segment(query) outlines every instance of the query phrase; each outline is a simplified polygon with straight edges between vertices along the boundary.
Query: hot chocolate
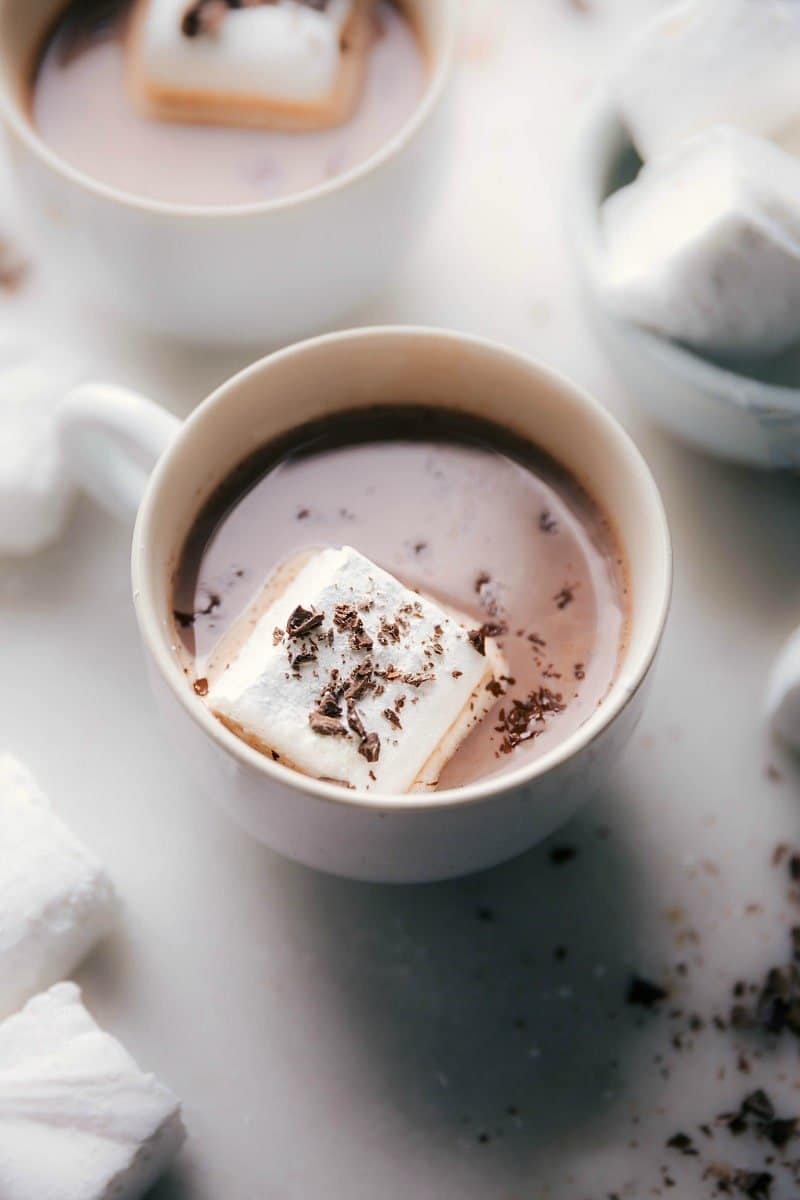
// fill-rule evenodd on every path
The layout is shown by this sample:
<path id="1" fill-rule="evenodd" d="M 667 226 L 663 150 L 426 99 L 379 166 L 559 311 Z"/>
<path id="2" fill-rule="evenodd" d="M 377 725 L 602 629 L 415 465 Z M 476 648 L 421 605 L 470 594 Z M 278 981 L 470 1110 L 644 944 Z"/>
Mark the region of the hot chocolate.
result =
<path id="1" fill-rule="evenodd" d="M 417 648 L 432 666 L 412 672 L 388 659 L 414 650 L 413 622 L 430 603 L 451 616 L 478 655 L 490 644 L 496 655 L 479 684 L 491 699 L 435 779 L 438 788 L 454 787 L 530 763 L 572 734 L 605 699 L 624 651 L 628 616 L 626 573 L 620 550 L 603 514 L 573 476 L 528 442 L 482 419 L 431 409 L 386 407 L 337 415 L 300 428 L 258 450 L 224 481 L 203 507 L 186 539 L 174 579 L 175 644 L 191 685 L 207 703 L 234 652 L 232 632 L 264 594 L 264 584 L 289 563 L 327 558 L 337 571 L 343 562 L 369 560 L 393 577 L 388 587 L 414 589 L 422 604 L 392 602 L 409 620 L 386 643 L 380 636 L 396 619 L 377 610 L 369 597 L 353 595 L 359 636 L 388 648 L 374 647 L 368 689 L 384 689 L 402 676 L 413 674 L 402 703 L 421 703 L 425 686 L 432 687 L 447 652 L 445 621 L 433 614 Z M 310 661 L 312 674 L 338 642 L 337 608 L 318 597 L 330 596 L 330 566 L 302 578 L 303 599 L 274 629 L 275 652 L 288 654 L 284 677 L 293 687 Z M 329 690 L 327 674 L 302 728 L 329 718 L 342 738 L 353 737 L 346 685 Z M 472 661 L 465 648 L 453 674 L 484 672 L 484 659 Z M 377 706 L 381 738 L 393 738 L 395 724 Z M 225 711 L 240 721 L 237 692 Z M 291 763 L 291 754 L 272 754 Z M 393 715 L 403 721 L 402 704 Z"/>
<path id="2" fill-rule="evenodd" d="M 95 179 L 133 195 L 189 205 L 237 205 L 273 200 L 315 187 L 359 165 L 393 138 L 414 112 L 428 81 L 425 53 L 410 17 L 399 4 L 385 0 L 353 9 L 369 24 L 347 42 L 347 54 L 364 58 L 357 72 L 343 65 L 340 82 L 334 70 L 330 96 L 314 104 L 289 95 L 302 79 L 310 89 L 326 79 L 325 49 L 314 27 L 292 42 L 295 16 L 312 21 L 335 16 L 335 7 L 280 0 L 299 11 L 287 13 L 287 29 L 276 30 L 275 87 L 283 88 L 281 104 L 268 103 L 269 97 L 223 90 L 226 78 L 234 84 L 249 66 L 256 75 L 261 59 L 249 54 L 248 37 L 232 37 L 229 57 L 218 63 L 212 55 L 223 42 L 217 25 L 195 28 L 189 20 L 194 12 L 221 15 L 230 22 L 280 16 L 280 4 L 231 5 L 226 17 L 224 0 L 192 6 L 185 4 L 183 31 L 177 14 L 175 39 L 188 47 L 188 65 L 156 43 L 150 60 L 142 50 L 143 63 L 131 64 L 131 46 L 142 21 L 135 0 L 73 0 L 49 33 L 36 65 L 31 90 L 31 117 L 42 138 L 63 159 Z M 207 89 L 193 85 L 196 73 L 205 72 Z M 165 72 L 174 85 L 169 90 L 157 71 Z M 142 82 L 146 67 L 153 76 L 148 87 Z M 199 51 L 199 65 L 190 55 Z"/>

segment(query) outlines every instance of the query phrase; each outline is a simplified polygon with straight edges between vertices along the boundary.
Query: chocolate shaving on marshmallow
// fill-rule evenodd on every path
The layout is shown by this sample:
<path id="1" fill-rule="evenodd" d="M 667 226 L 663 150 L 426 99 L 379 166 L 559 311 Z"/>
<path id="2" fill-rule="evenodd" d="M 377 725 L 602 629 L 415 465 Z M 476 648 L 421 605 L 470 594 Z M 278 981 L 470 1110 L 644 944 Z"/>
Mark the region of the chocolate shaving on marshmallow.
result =
<path id="1" fill-rule="evenodd" d="M 310 552 L 286 565 L 266 586 L 254 605 L 223 638 L 202 670 L 210 682 L 205 702 L 230 729 L 264 754 L 278 754 L 281 762 L 315 778 L 340 781 L 357 789 L 396 794 L 430 788 L 470 730 L 495 706 L 496 698 L 486 686 L 505 672 L 507 666 L 496 644 L 482 633 L 477 647 L 469 631 L 471 623 L 411 590 L 351 547 Z M 287 639 L 274 639 L 275 629 L 287 629 Z"/>
<path id="2" fill-rule="evenodd" d="M 137 0 L 127 47 L 132 96 L 145 115 L 164 120 L 247 126 L 286 130 L 321 129 L 342 123 L 352 114 L 361 95 L 373 32 L 373 0 L 194 0 Z"/>

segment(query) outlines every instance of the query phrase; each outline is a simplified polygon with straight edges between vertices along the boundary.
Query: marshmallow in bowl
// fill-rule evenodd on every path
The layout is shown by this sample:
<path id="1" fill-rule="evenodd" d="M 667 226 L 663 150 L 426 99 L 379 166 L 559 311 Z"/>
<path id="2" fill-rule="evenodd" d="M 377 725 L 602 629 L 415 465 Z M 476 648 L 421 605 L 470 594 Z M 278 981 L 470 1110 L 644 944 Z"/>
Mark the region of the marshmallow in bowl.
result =
<path id="1" fill-rule="evenodd" d="M 481 630 L 469 629 L 438 605 L 414 592 L 351 547 L 313 551 L 289 563 L 267 585 L 255 608 L 216 647 L 209 665 L 207 704 L 228 727 L 256 748 L 305 774 L 360 790 L 396 794 L 430 788 L 463 739 L 497 702 L 489 686 L 506 668 L 496 644 Z"/>
<path id="2" fill-rule="evenodd" d="M 75 491 L 58 444 L 54 418 L 57 400 L 79 378 L 76 364 L 47 357 L 37 347 L 20 347 L 12 351 L 5 345 L 0 352 L 0 556 L 32 555 L 46 548 L 58 538 L 64 526 Z"/>
<path id="3" fill-rule="evenodd" d="M 776 145 L 722 125 L 690 139 L 676 151 L 647 163 L 633 183 L 612 195 L 603 205 L 601 216 L 606 247 L 602 284 L 608 306 L 621 316 L 703 352 L 731 356 L 763 356 L 783 350 L 800 337 L 800 162 Z"/>
<path id="4" fill-rule="evenodd" d="M 791 637 L 781 651 L 771 673 L 768 685 L 766 703 L 768 720 L 772 731 L 778 738 L 796 750 L 800 750 L 800 628 Z"/>
<path id="5" fill-rule="evenodd" d="M 343 122 L 355 108 L 363 85 L 371 33 L 371 0 L 257 0 L 236 6 L 227 0 L 140 0 L 134 15 L 128 51 L 134 97 L 147 115 L 168 120 L 257 126 L 283 130 L 324 128 Z"/>
<path id="6" fill-rule="evenodd" d="M 62 983 L 31 1000 L 23 1010 L 0 1025 L 0 1196 L 5 1200 L 141 1200 L 171 1163 L 184 1140 L 179 1101 L 151 1075 L 145 1074 L 118 1041 L 101 1031 L 82 1003 L 80 990 L 72 983 Z"/>
<path id="7" fill-rule="evenodd" d="M 29 770 L 10 755 L 0 755 L 0 1017 L 10 1014 L 35 993 L 70 974 L 95 944 L 110 931 L 117 915 L 118 903 L 113 885 L 100 864 L 52 811 Z M 7 1196 L 0 1186 L 0 1196 Z"/>
<path id="8" fill-rule="evenodd" d="M 686 138 L 721 122 L 757 134 L 776 138 L 796 121 L 798 110 L 797 84 L 800 58 L 800 4 L 795 0 L 682 0 L 659 13 L 627 47 L 611 79 L 612 96 L 643 160 L 674 150 Z"/>

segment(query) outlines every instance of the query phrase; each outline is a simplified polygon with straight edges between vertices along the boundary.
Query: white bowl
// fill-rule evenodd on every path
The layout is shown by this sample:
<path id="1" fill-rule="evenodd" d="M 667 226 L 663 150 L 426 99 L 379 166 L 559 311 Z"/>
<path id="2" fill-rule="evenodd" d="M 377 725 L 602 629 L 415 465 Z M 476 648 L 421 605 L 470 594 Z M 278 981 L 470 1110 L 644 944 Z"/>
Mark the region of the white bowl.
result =
<path id="1" fill-rule="evenodd" d="M 330 326 L 373 296 L 402 263 L 430 211 L 449 143 L 440 103 L 450 71 L 458 23 L 458 0 L 407 0 L 419 23 L 431 62 L 428 86 L 417 108 L 399 132 L 365 162 L 318 187 L 272 201 L 226 206 L 190 206 L 138 197 L 106 185 L 80 171 L 52 151 L 33 126 L 27 100 L 30 70 L 44 33 L 62 7 L 64 0 L 0 0 L 0 113 L 8 131 L 11 156 L 23 204 L 39 241 L 48 267 L 67 295 L 77 294 L 163 334 L 205 344 L 273 346 Z"/>
<path id="2" fill-rule="evenodd" d="M 800 468 L 800 387 L 787 386 L 769 380 L 769 370 L 779 376 L 781 363 L 765 369 L 765 379 L 750 378 L 712 362 L 679 345 L 619 317 L 607 307 L 600 283 L 604 249 L 600 216 L 601 203 L 624 178 L 634 152 L 626 127 L 610 102 L 604 96 L 594 104 L 576 142 L 569 174 L 566 206 L 570 237 L 592 321 L 605 347 L 632 392 L 654 420 L 675 435 L 706 452 L 733 461 L 770 469 Z"/>

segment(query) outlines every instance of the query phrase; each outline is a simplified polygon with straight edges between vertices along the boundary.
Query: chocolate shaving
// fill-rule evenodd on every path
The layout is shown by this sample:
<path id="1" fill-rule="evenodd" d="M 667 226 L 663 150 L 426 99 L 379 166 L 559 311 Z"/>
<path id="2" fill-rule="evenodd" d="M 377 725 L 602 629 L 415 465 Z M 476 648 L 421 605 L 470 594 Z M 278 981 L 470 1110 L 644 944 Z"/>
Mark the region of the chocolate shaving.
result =
<path id="1" fill-rule="evenodd" d="M 383 711 L 384 718 L 394 727 L 398 729 L 402 729 L 401 721 L 397 713 L 388 708 Z"/>
<path id="2" fill-rule="evenodd" d="M 661 986 L 639 976 L 634 976 L 630 982 L 626 998 L 629 1005 L 651 1009 L 668 997 L 668 992 Z"/>
<path id="3" fill-rule="evenodd" d="M 357 609 L 353 606 L 348 604 L 337 604 L 334 611 L 333 623 L 338 630 L 343 631 L 351 630 L 356 628 L 360 622 Z"/>
<path id="4" fill-rule="evenodd" d="M 365 630 L 362 623 L 359 620 L 359 626 L 351 633 L 350 640 L 351 649 L 355 652 L 363 652 L 370 651 L 373 647 L 373 639 Z"/>
<path id="5" fill-rule="evenodd" d="M 208 695 L 209 689 L 209 683 L 208 679 L 203 677 L 196 680 L 193 685 L 193 689 L 198 696 L 204 697 Z"/>
<path id="6" fill-rule="evenodd" d="M 557 608 L 562 611 L 568 607 L 575 600 L 575 589 L 577 585 L 571 584 L 565 584 L 562 588 L 553 598 Z"/>
<path id="7" fill-rule="evenodd" d="M 485 657 L 485 634 L 482 629 L 468 631 L 468 639 L 478 654 Z"/>
<path id="8" fill-rule="evenodd" d="M 348 724 L 350 729 L 362 741 L 366 740 L 367 735 L 366 730 L 361 717 L 353 704 L 348 704 Z"/>
<path id="9" fill-rule="evenodd" d="M 434 681 L 435 677 L 432 673 L 419 672 L 415 673 L 408 673 L 394 677 L 397 678 L 402 678 L 405 683 L 415 688 L 420 688 L 423 684 Z"/>
<path id="10" fill-rule="evenodd" d="M 359 753 L 370 763 L 374 763 L 378 761 L 380 756 L 380 739 L 377 733 L 374 732 L 367 735 L 359 747 Z"/>
<path id="11" fill-rule="evenodd" d="M 324 613 L 319 613 L 305 608 L 299 604 L 292 613 L 287 622 L 286 631 L 288 637 L 292 639 L 304 637 L 322 624 L 324 620 Z"/>
<path id="12" fill-rule="evenodd" d="M 514 699 L 507 710 L 504 706 L 499 713 L 500 724 L 496 726 L 496 731 L 505 735 L 499 749 L 503 754 L 508 754 L 521 743 L 534 739 L 542 733 L 546 722 L 550 717 L 564 711 L 565 707 L 561 693 L 555 693 L 543 685 L 538 690 L 531 692 L 526 699 Z"/>
<path id="13" fill-rule="evenodd" d="M 341 721 L 333 717 L 318 711 L 315 711 L 309 714 L 309 723 L 313 731 L 322 736 L 346 736 L 346 730 Z"/>

